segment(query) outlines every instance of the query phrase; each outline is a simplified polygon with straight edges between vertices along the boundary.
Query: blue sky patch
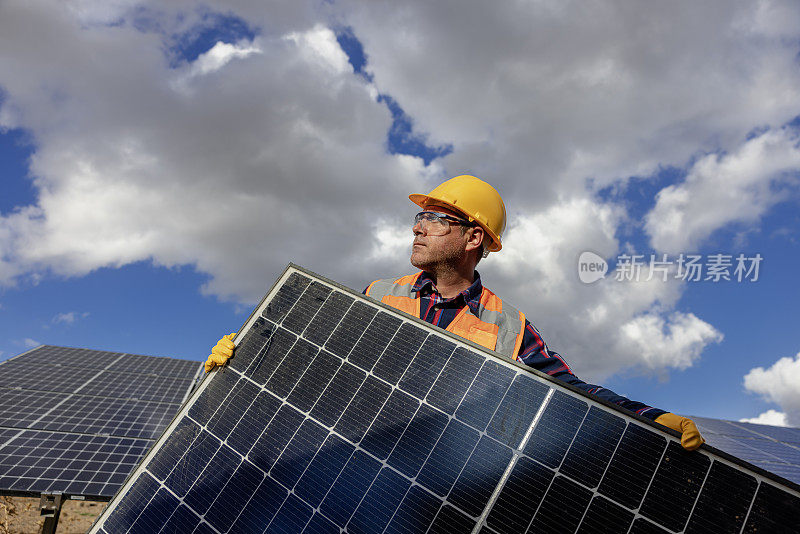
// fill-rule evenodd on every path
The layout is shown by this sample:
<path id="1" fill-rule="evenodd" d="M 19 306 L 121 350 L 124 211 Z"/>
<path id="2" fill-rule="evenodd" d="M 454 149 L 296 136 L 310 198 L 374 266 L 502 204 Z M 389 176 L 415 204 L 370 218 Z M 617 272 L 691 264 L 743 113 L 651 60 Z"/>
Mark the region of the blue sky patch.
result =
<path id="1" fill-rule="evenodd" d="M 452 144 L 441 146 L 431 146 L 426 144 L 426 136 L 413 131 L 413 121 L 397 103 L 394 99 L 387 95 L 380 95 L 378 101 L 386 104 L 392 114 L 393 122 L 387 136 L 388 151 L 392 154 L 406 154 L 421 157 L 427 166 L 434 159 L 445 156 L 453 151 Z"/>
<path id="2" fill-rule="evenodd" d="M 387 147 L 390 154 L 406 154 L 422 158 L 426 166 L 434 159 L 445 156 L 453 151 L 453 145 L 432 146 L 427 144 L 426 136 L 414 131 L 413 120 L 391 96 L 384 94 L 378 96 L 378 101 L 385 104 L 392 114 L 393 122 L 387 135 Z M 362 44 L 349 26 L 335 31 L 338 44 L 345 53 L 356 74 L 371 82 L 373 77 L 366 69 L 368 57 Z"/>
<path id="3" fill-rule="evenodd" d="M 16 207 L 36 204 L 36 192 L 31 180 L 28 176 L 28 165 L 35 148 L 29 135 L 21 129 L 15 129 L 6 131 L 0 130 L 0 169 L 2 169 L 2 193 L 0 197 L 0 214 L 8 214 Z"/>
<path id="4" fill-rule="evenodd" d="M 174 67 L 185 62 L 191 62 L 210 49 L 219 41 L 232 44 L 242 40 L 252 41 L 259 32 L 256 28 L 252 27 L 244 20 L 231 14 L 226 14 L 209 12 L 203 15 L 199 23 L 183 34 L 174 36 L 174 40 L 170 50 Z"/>
<path id="5" fill-rule="evenodd" d="M 355 73 L 360 75 L 369 81 L 373 80 L 373 76 L 365 71 L 365 67 L 367 63 L 367 57 L 364 51 L 363 46 L 360 41 L 356 38 L 351 28 L 347 27 L 335 31 L 337 41 L 339 45 L 348 57 L 349 62 L 353 68 Z"/>

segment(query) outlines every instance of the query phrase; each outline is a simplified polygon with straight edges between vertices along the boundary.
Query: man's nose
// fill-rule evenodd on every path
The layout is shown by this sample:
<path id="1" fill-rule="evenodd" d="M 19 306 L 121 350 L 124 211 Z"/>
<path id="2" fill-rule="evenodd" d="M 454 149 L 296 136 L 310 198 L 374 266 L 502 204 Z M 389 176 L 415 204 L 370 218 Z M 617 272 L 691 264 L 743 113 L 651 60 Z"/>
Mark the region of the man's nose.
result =
<path id="1" fill-rule="evenodd" d="M 416 222 L 412 228 L 412 233 L 413 231 L 414 235 L 419 235 L 424 234 L 424 231 L 421 222 Z"/>

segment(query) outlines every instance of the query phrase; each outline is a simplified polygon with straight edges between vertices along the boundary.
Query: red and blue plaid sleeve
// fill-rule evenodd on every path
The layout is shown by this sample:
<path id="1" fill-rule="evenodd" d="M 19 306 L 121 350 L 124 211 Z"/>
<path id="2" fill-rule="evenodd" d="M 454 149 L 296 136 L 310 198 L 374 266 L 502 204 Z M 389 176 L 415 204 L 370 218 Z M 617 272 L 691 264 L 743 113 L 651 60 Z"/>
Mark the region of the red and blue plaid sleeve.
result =
<path id="1" fill-rule="evenodd" d="M 527 319 L 525 331 L 518 358 L 521 362 L 553 377 L 570 384 L 596 396 L 618 405 L 633 412 L 653 420 L 657 417 L 666 412 L 637 401 L 631 400 L 612 391 L 597 385 L 586 383 L 576 376 L 562 357 L 557 353 L 548 349 L 540 334 Z"/>

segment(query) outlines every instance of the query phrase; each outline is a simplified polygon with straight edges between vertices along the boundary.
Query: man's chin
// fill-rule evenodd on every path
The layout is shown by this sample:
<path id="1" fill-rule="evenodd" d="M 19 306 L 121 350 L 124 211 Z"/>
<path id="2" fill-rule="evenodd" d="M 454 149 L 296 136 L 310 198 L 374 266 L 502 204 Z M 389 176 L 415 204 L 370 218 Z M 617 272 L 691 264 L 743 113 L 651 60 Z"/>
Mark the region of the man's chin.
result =
<path id="1" fill-rule="evenodd" d="M 421 270 L 425 270 L 431 263 L 424 260 L 425 259 L 418 257 L 420 256 L 413 252 L 410 258 L 410 263 L 416 268 Z"/>

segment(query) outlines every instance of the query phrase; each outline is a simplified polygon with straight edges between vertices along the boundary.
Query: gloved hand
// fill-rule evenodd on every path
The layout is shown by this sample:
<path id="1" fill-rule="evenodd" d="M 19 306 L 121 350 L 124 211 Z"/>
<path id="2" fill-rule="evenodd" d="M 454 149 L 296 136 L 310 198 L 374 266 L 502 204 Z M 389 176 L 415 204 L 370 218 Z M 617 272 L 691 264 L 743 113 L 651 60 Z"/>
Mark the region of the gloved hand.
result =
<path id="1" fill-rule="evenodd" d="M 681 433 L 681 444 L 684 449 L 691 451 L 696 450 L 705 442 L 694 422 L 690 419 L 668 412 L 657 417 L 654 421 Z"/>
<path id="2" fill-rule="evenodd" d="M 234 332 L 222 337 L 212 349 L 212 351 L 205 363 L 205 371 L 207 372 L 211 371 L 214 367 L 224 365 L 233 355 L 235 346 L 232 340 L 236 333 Z"/>

